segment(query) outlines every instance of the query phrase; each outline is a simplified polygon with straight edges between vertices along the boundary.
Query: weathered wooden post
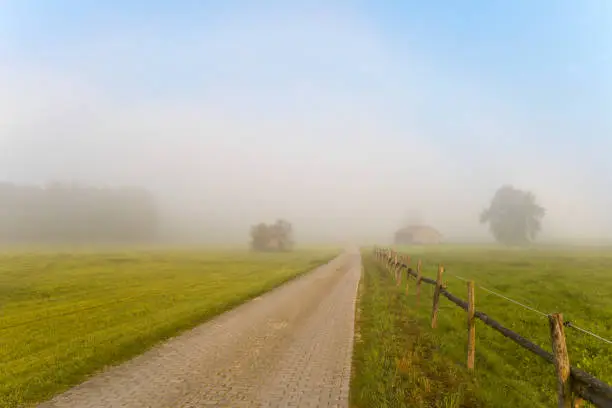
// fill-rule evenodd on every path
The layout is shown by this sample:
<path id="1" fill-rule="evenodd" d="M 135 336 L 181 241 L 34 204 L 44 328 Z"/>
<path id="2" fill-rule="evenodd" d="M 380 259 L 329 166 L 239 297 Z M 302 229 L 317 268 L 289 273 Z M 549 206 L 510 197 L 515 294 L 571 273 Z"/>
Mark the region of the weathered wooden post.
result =
<path id="1" fill-rule="evenodd" d="M 394 251 L 393 266 L 392 272 L 393 272 L 394 278 L 397 282 L 398 268 L 399 270 L 398 261 L 398 255 L 396 251 Z"/>
<path id="2" fill-rule="evenodd" d="M 439 265 L 437 276 L 436 284 L 434 293 L 433 302 L 431 321 L 431 327 L 436 329 L 437 325 L 437 319 L 439 307 L 439 302 L 440 294 L 442 287 L 442 276 L 445 268 L 441 265 Z"/>
<path id="3" fill-rule="evenodd" d="M 418 308 L 420 302 L 421 284 L 422 273 L 421 268 L 421 260 L 419 259 L 417 263 L 417 267 L 416 296 L 416 300 L 417 306 Z"/>
<path id="4" fill-rule="evenodd" d="M 550 330 L 554 360 L 557 378 L 558 408 L 572 408 L 572 397 L 570 380 L 570 365 L 563 325 L 563 317 L 561 313 L 558 313 L 549 315 Z"/>
<path id="5" fill-rule="evenodd" d="M 400 286 L 402 281 L 402 275 L 403 271 L 402 270 L 403 268 L 401 262 L 399 266 L 398 265 L 398 270 L 397 277 L 396 286 Z"/>
<path id="6" fill-rule="evenodd" d="M 468 309 L 467 313 L 468 317 L 467 321 L 468 325 L 467 359 L 467 366 L 468 370 L 473 371 L 475 363 L 475 344 L 476 340 L 475 333 L 475 302 L 474 281 L 470 281 L 467 283 L 468 293 Z"/>
<path id="7" fill-rule="evenodd" d="M 410 275 L 409 270 L 410 272 L 410 256 L 408 255 L 404 255 L 403 264 L 405 265 L 406 271 L 406 289 L 405 291 L 407 296 L 409 292 L 409 287 Z M 401 282 L 401 277 L 400 279 L 400 284 Z"/>

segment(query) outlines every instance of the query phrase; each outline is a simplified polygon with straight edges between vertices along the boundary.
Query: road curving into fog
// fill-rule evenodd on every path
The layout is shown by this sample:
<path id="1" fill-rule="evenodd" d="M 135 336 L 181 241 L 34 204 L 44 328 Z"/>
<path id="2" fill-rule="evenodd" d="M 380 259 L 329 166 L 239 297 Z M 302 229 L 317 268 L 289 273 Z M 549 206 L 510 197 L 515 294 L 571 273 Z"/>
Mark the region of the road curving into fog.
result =
<path id="1" fill-rule="evenodd" d="M 63 394 L 38 406 L 42 408 L 94 408 L 127 407 L 131 408 L 228 407 L 348 407 L 350 374 L 354 328 L 354 317 L 357 288 L 361 272 L 361 259 L 357 249 L 351 249 L 325 265 L 272 291 L 236 308 L 121 365 L 111 368 Z"/>

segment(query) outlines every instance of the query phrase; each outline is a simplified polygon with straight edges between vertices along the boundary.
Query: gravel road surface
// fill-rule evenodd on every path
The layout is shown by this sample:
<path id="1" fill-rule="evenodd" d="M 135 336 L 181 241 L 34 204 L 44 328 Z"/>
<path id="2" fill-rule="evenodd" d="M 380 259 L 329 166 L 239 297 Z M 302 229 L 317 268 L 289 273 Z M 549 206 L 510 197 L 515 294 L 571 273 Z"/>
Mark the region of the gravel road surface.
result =
<path id="1" fill-rule="evenodd" d="M 135 408 L 224 407 L 348 407 L 348 396 L 354 327 L 354 317 L 356 294 L 361 271 L 361 260 L 357 250 L 350 250 L 327 264 L 268 293 L 238 307 L 121 365 L 111 368 L 63 394 L 39 406 L 43 408 L 90 408 L 123 407 Z"/>

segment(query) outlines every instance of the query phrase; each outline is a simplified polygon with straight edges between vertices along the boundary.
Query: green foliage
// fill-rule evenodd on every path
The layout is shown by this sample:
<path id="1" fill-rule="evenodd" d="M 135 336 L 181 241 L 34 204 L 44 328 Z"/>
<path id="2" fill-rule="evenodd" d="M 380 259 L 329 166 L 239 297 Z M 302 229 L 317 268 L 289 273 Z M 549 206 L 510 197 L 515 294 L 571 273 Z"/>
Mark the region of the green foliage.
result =
<path id="1" fill-rule="evenodd" d="M 399 247 L 398 251 L 411 255 L 413 263 L 422 258 L 424 276 L 435 278 L 438 263 L 446 266 L 444 279 L 449 291 L 463 299 L 467 299 L 466 283 L 453 276 L 472 279 L 476 282 L 476 309 L 487 314 L 512 330 L 528 338 L 546 350 L 551 350 L 548 322 L 546 318 L 478 288 L 480 285 L 547 313 L 562 312 L 565 319 L 608 338 L 612 338 L 612 281 L 609 274 L 612 269 L 612 249 L 582 248 L 547 248 L 513 249 L 490 246 L 441 246 L 437 247 Z M 555 407 L 556 380 L 554 367 L 477 320 L 476 327 L 476 367 L 475 378 L 479 386 L 476 394 L 490 407 Z M 435 335 L 439 341 L 441 354 L 460 365 L 465 366 L 467 340 L 465 312 L 442 297 L 437 330 L 429 329 L 433 286 L 424 285 L 424 307 L 416 311 L 420 329 Z M 612 384 L 612 356 L 609 345 L 567 327 L 566 334 L 571 365 L 589 372 L 603 381 Z M 415 291 L 411 290 L 407 301 L 413 301 Z"/>
<path id="2" fill-rule="evenodd" d="M 284 220 L 280 219 L 273 224 L 269 225 L 262 223 L 252 227 L 251 232 L 251 248 L 256 251 L 278 251 L 282 252 L 292 250 L 294 245 L 292 224 Z"/>
<path id="3" fill-rule="evenodd" d="M 20 186 L 0 182 L 0 243 L 40 243 L 99 242 L 135 242 L 150 241 L 155 238 L 158 224 L 158 213 L 153 197 L 148 191 L 135 188 L 100 188 L 86 187 L 70 184 L 52 184 L 46 187 Z"/>
<path id="4" fill-rule="evenodd" d="M 535 239 L 541 228 L 541 220 L 545 214 L 544 208 L 538 205 L 533 193 L 516 189 L 511 186 L 502 186 L 495 194 L 489 207 L 483 211 L 480 217 L 480 223 L 489 223 L 490 229 L 493 235 L 498 242 L 508 245 L 524 245 Z"/>
<path id="5" fill-rule="evenodd" d="M 213 252 L 175 251 L 140 251 L 105 253 L 22 253 L 0 254 L 0 392 L 0 407 L 10 407 L 40 401 L 81 382 L 86 377 L 109 364 L 120 362 L 138 354 L 161 340 L 171 337 L 279 284 L 320 265 L 333 257 L 338 252 L 330 249 L 296 251 L 290 254 L 260 254 L 229 250 Z"/>

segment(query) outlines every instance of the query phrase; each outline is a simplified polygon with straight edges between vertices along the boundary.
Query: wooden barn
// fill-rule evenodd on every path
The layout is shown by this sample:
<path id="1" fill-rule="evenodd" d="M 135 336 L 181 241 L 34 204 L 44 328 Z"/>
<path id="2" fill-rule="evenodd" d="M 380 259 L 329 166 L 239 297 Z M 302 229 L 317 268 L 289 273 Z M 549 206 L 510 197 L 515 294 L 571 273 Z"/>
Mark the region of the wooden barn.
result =
<path id="1" fill-rule="evenodd" d="M 410 225 L 399 230 L 395 233 L 394 242 L 397 245 L 424 245 L 437 244 L 441 243 L 442 239 L 441 233 L 432 227 L 424 225 Z"/>

